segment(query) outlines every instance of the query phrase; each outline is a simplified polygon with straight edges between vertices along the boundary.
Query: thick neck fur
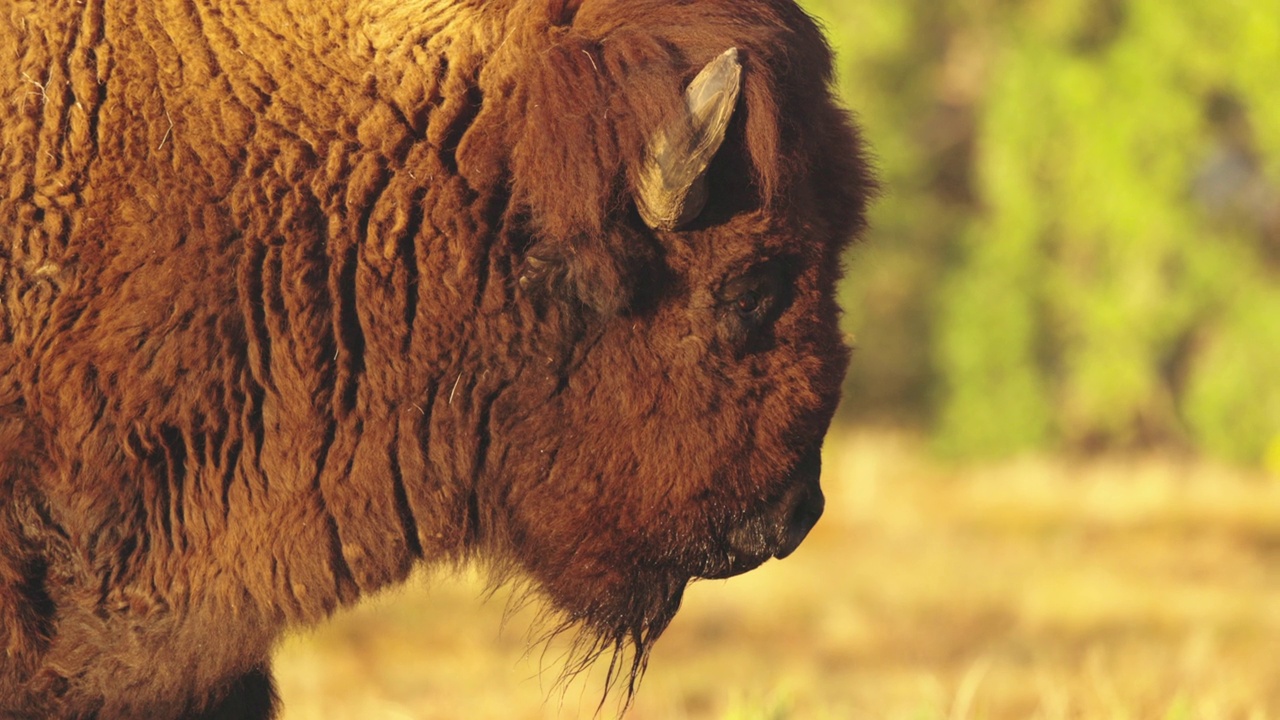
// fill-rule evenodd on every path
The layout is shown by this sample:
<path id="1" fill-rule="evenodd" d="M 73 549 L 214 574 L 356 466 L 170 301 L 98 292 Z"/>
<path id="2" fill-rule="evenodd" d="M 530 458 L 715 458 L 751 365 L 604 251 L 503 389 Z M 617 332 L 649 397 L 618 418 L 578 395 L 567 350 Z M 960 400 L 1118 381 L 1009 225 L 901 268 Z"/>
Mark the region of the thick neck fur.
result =
<path id="1" fill-rule="evenodd" d="M 176 699 L 259 660 L 281 626 L 316 622 L 344 603 L 403 578 L 415 561 L 458 558 L 481 536 L 471 479 L 481 475 L 491 409 L 521 371 L 532 341 L 517 323 L 501 338 L 486 319 L 510 305 L 514 273 L 501 176 L 460 168 L 458 143 L 477 117 L 480 58 L 500 34 L 457 10 L 433 14 L 430 3 L 418 8 L 430 63 L 382 62 L 407 45 L 379 49 L 378 23 L 345 26 L 307 4 L 245 4 L 137 3 L 136 13 L 106 13 L 92 1 L 80 18 L 51 18 L 77 30 L 86 47 L 36 49 L 70 62 L 46 66 L 40 85 L 68 89 L 31 100 L 27 118 L 36 128 L 20 138 L 45 148 L 64 143 L 65 165 L 27 171 L 29 194 L 72 188 L 74 200 L 47 208 L 45 221 L 11 223 L 36 229 L 0 254 L 7 283 L 28 301 L 5 306 L 0 399 L 27 419 L 12 419 L 0 465 L 34 469 L 7 473 L 0 500 L 22 495 L 31 512 L 0 517 L 0 538 L 21 536 L 32 552 L 0 569 L 0 621 L 22 614 L 0 642 L 39 658 L 0 672 L 0 694 L 23 697 L 10 673 L 35 674 L 25 691 L 75 707 L 92 703 L 98 687 L 128 685 L 132 673 L 184 667 L 167 680 Z M 125 637 L 155 662 L 148 671 L 80 657 Z M 9 596 L 34 573 L 58 622 L 12 609 L 31 600 Z M 538 353 L 553 372 L 565 362 L 554 343 Z M 89 182 L 100 171 L 131 181 L 130 187 Z M 59 113 L 71 116 L 72 138 L 56 138 Z M 212 642 L 230 626 L 243 635 L 240 643 Z M 223 648 L 193 663 L 191 647 Z M 104 717 L 137 714 L 123 706 L 101 708 Z M 50 689 L 67 673 L 81 673 L 68 687 Z M 30 204 L 3 204 L 5 219 Z"/>

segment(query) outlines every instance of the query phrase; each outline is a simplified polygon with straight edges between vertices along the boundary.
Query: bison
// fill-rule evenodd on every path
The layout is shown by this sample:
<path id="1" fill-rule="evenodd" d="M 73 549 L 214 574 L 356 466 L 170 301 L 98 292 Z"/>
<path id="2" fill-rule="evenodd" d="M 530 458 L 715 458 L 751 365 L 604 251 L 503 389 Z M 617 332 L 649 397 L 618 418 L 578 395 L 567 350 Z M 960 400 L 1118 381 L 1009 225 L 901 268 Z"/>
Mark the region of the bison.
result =
<path id="1" fill-rule="evenodd" d="M 275 708 L 268 653 L 285 628 L 310 625 L 426 564 L 481 561 L 496 578 L 526 581 L 599 651 L 620 653 L 622 683 L 632 686 L 691 580 L 735 575 L 793 551 L 822 512 L 819 448 L 835 409 L 848 358 L 834 297 L 842 250 L 861 230 L 873 183 L 853 122 L 831 97 L 831 55 L 815 23 L 790 0 L 4 0 L 0 21 L 0 690 L 0 716 L 15 718 L 270 718 Z"/>

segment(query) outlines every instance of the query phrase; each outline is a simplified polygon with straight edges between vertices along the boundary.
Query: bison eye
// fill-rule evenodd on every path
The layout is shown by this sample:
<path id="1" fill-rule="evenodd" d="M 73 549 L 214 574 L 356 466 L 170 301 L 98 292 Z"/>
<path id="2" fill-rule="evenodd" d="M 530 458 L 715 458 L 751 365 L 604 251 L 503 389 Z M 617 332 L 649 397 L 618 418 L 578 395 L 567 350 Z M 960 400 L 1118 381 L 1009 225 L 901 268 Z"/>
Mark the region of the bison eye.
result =
<path id="1" fill-rule="evenodd" d="M 765 323 L 775 311 L 777 305 L 778 279 L 775 274 L 766 268 L 757 270 L 732 280 L 723 287 L 721 293 L 721 303 L 740 329 L 749 331 Z"/>
<path id="2" fill-rule="evenodd" d="M 736 354 L 750 354 L 769 347 L 773 336 L 769 328 L 772 322 L 784 313 L 790 302 L 794 275 L 793 266 L 786 258 L 775 258 L 728 278 L 715 292 L 720 337 Z"/>
<path id="3" fill-rule="evenodd" d="M 753 289 L 747 291 L 736 298 L 733 302 L 735 311 L 744 318 L 750 319 L 759 312 L 764 303 L 764 299 L 758 290 Z"/>

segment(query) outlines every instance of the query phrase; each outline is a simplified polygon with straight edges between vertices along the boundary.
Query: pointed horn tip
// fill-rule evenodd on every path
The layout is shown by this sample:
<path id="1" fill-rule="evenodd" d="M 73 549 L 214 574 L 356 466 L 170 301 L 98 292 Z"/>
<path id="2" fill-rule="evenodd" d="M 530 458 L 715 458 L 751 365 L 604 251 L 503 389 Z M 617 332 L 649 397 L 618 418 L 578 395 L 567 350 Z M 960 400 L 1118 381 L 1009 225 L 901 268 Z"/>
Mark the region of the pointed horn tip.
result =
<path id="1" fill-rule="evenodd" d="M 731 86 L 736 95 L 743 71 L 739 58 L 739 50 L 735 47 L 731 47 L 706 64 L 686 89 L 687 96 L 691 98 L 701 94 L 707 86 L 723 88 Z"/>
<path id="2" fill-rule="evenodd" d="M 736 47 L 731 47 L 707 64 L 705 69 L 710 70 L 714 68 L 720 71 L 723 68 L 731 68 L 734 70 L 740 70 L 741 66 L 740 59 L 740 53 Z"/>

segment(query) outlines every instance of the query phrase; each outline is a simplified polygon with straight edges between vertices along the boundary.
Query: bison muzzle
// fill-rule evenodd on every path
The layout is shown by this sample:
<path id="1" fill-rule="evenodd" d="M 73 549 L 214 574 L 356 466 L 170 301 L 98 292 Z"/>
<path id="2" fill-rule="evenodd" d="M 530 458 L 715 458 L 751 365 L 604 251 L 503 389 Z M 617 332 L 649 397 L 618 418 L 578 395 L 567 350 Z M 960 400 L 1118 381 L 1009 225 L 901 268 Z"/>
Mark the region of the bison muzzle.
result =
<path id="1" fill-rule="evenodd" d="M 822 512 L 819 449 L 837 403 L 847 360 L 835 297 L 842 250 L 860 232 L 873 186 L 853 123 L 831 98 L 832 58 L 815 24 L 790 0 L 172 0 L 95 0 L 7 4 L 0 14 L 0 592 L 0 718 L 269 718 L 275 706 L 267 659 L 284 629 L 315 623 L 428 563 L 483 562 L 496 579 L 527 582 L 601 651 L 628 653 L 619 677 L 632 687 L 691 579 L 730 576 L 794 551 Z"/>

